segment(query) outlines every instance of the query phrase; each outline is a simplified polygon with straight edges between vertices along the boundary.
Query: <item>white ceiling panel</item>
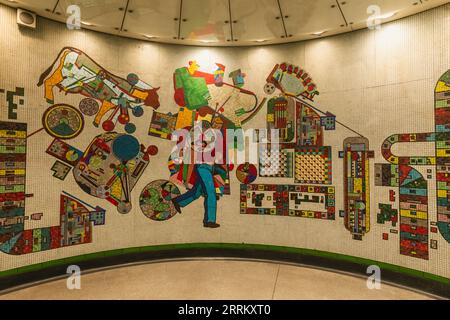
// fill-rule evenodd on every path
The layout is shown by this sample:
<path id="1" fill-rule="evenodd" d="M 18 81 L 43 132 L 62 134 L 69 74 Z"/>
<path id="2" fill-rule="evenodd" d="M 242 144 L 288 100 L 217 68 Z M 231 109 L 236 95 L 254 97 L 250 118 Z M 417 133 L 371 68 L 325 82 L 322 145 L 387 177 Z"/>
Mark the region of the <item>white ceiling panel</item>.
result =
<path id="1" fill-rule="evenodd" d="M 379 20 L 379 22 L 384 23 L 402 18 L 418 12 L 423 11 L 449 2 L 445 0 L 375 0 L 338 0 L 340 7 L 350 26 L 354 29 L 358 29 L 367 27 L 369 18 Z"/>
<path id="2" fill-rule="evenodd" d="M 265 41 L 280 39 L 281 40 L 286 38 L 281 19 L 277 19 L 280 15 L 280 11 L 276 0 L 230 0 L 231 6 L 233 38 L 234 38 L 235 42 L 249 42 L 266 40 Z"/>
<path id="3" fill-rule="evenodd" d="M 231 38 L 231 34 L 229 24 L 225 22 L 229 20 L 229 13 L 228 0 L 184 0 L 182 9 L 181 32 L 181 37 L 188 40 L 195 41 L 215 43 L 216 42 L 225 42 Z"/>
<path id="4" fill-rule="evenodd" d="M 122 25 L 127 3 L 127 0 L 59 0 L 58 7 L 64 14 L 67 13 L 67 8 L 71 5 L 75 5 L 80 6 L 81 22 L 89 24 L 82 27 L 91 27 L 90 24 L 97 29 L 101 28 L 105 30 L 112 30 L 110 32 L 119 31 Z"/>
<path id="5" fill-rule="evenodd" d="M 178 21 L 174 21 L 179 18 L 180 2 L 182 0 L 130 0 L 128 8 L 128 12 L 125 20 L 123 29 L 132 34 L 150 37 L 155 37 L 154 40 L 171 40 L 178 35 Z"/>
<path id="6" fill-rule="evenodd" d="M 284 20 L 288 34 L 297 35 L 308 35 L 312 33 L 338 29 L 346 26 L 345 21 L 337 5 L 335 0 L 315 0 L 317 1 L 303 0 L 294 1 L 290 0 L 280 0 L 280 4 L 285 17 Z"/>
<path id="7" fill-rule="evenodd" d="M 33 11 L 41 16 L 62 22 L 67 20 L 67 6 L 75 4 L 81 8 L 81 20 L 86 23 L 82 28 L 123 36 L 160 42 L 193 45 L 204 45 L 232 46 L 283 43 L 310 39 L 348 32 L 368 27 L 367 22 L 370 16 L 376 16 L 378 21 L 385 23 L 418 13 L 450 2 L 450 0 L 15 0 L 0 0 L 0 3 Z"/>

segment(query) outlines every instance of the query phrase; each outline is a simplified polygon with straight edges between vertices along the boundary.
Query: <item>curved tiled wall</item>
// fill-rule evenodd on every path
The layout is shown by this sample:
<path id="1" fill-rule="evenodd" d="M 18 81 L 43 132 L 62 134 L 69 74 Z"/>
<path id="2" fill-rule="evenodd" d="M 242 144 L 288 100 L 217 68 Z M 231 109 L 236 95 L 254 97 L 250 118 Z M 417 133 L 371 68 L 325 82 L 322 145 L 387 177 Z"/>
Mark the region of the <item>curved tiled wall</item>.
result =
<path id="1" fill-rule="evenodd" d="M 450 99 L 450 59 L 448 39 L 450 4 L 381 27 L 312 41 L 285 45 L 238 48 L 200 48 L 165 45 L 120 38 L 83 30 L 69 31 L 62 24 L 40 19 L 36 30 L 18 28 L 15 22 L 15 10 L 0 5 L 0 18 L 5 35 L 0 40 L 0 157 L 0 273 L 8 275 L 33 265 L 49 266 L 54 261 L 123 249 L 176 244 L 246 244 L 296 248 L 353 257 L 401 267 L 448 282 L 450 275 L 450 258 L 447 149 Z M 279 129 L 281 142 L 272 151 L 260 142 L 259 162 L 228 165 L 207 166 L 189 165 L 168 159 L 175 144 L 174 130 L 193 126 L 193 121 L 202 119 L 230 135 L 226 129 Z M 180 197 L 181 215 L 171 200 L 189 190 L 197 200 L 185 207 L 188 196 Z M 218 228 L 205 228 L 204 219 L 213 220 L 216 202 Z M 203 197 L 208 208 L 205 218 Z"/>

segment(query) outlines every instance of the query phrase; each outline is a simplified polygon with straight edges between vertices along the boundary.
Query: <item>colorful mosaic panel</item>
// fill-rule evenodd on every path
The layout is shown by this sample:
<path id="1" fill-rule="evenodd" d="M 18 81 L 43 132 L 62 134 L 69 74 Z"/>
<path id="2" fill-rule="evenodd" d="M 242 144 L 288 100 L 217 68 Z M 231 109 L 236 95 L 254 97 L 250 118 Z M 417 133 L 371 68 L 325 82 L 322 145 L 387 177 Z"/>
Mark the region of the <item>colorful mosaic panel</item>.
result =
<path id="1" fill-rule="evenodd" d="M 295 150 L 295 182 L 305 184 L 332 184 L 332 170 L 331 151 L 331 147 L 304 147 Z"/>
<path id="2" fill-rule="evenodd" d="M 345 207 L 344 224 L 347 230 L 351 232 L 353 239 L 357 240 L 361 240 L 366 233 L 370 231 L 370 191 L 369 158 L 373 157 L 373 152 L 369 151 L 369 142 L 367 138 L 359 137 L 351 137 L 344 140 L 343 146 L 344 170 L 344 203 Z"/>
<path id="3" fill-rule="evenodd" d="M 290 178 L 293 176 L 293 152 L 288 150 L 281 150 L 273 146 L 261 146 L 259 156 L 259 173 L 261 177 L 267 177 Z"/>
<path id="4" fill-rule="evenodd" d="M 270 215 L 287 216 L 331 220 L 335 220 L 335 191 L 334 187 L 303 185 L 283 185 L 261 184 L 253 184 L 247 185 L 241 184 L 240 200 L 241 206 L 241 214 L 253 214 Z"/>
<path id="5" fill-rule="evenodd" d="M 164 139 L 171 140 L 172 133 L 175 129 L 176 124 L 177 120 L 177 115 L 165 114 L 158 112 L 154 111 L 148 133 L 149 135 Z"/>

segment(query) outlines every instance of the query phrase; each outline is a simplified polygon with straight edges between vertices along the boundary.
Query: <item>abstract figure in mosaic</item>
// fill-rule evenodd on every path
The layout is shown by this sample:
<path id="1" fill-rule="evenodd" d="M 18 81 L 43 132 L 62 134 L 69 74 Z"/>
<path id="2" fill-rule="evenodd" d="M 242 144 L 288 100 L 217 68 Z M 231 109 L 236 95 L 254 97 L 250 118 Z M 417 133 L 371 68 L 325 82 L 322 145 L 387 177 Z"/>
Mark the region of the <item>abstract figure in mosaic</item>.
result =
<path id="1" fill-rule="evenodd" d="M 117 121 L 125 126 L 125 130 L 129 133 L 133 133 L 136 128 L 130 121 L 130 109 L 134 117 L 141 117 L 144 112 L 143 105 L 156 109 L 160 106 L 158 92 L 158 88 L 154 88 L 140 79 L 136 74 L 130 73 L 126 79 L 117 76 L 104 69 L 85 53 L 78 49 L 70 47 L 65 47 L 60 52 L 53 63 L 39 78 L 38 86 L 45 85 L 45 98 L 49 104 L 53 104 L 55 99 L 53 90 L 55 86 L 67 94 L 80 94 L 95 101 L 85 100 L 80 106 L 85 114 L 92 114 L 96 111 L 96 116 L 93 123 L 97 128 L 102 122 L 102 126 L 105 131 L 113 131 Z M 98 100 L 102 105 L 97 112 L 95 104 Z M 101 122 L 107 112 L 111 112 L 106 121 Z"/>
<path id="2" fill-rule="evenodd" d="M 352 137 L 344 140 L 343 146 L 344 150 L 341 153 L 344 165 L 344 224 L 347 230 L 351 232 L 354 240 L 361 240 L 364 235 L 370 231 L 370 164 L 369 159 L 374 157 L 374 152 L 369 150 L 369 139 L 361 137 Z"/>
<path id="3" fill-rule="evenodd" d="M 450 244 L 450 69 L 442 75 L 437 84 L 435 90 L 435 108 L 436 142 L 436 173 L 437 195 L 437 225 L 440 233 L 445 240 Z"/>
<path id="4" fill-rule="evenodd" d="M 316 184 L 331 184 L 332 176 L 331 147 L 323 147 L 324 127 L 329 129 L 334 125 L 329 113 L 327 119 L 319 115 L 319 110 L 312 105 L 312 101 L 319 93 L 310 76 L 300 67 L 287 63 L 282 63 L 274 66 L 267 78 L 264 88 L 265 93 L 271 95 L 279 89 L 279 95 L 271 98 L 267 104 L 267 127 L 269 131 L 278 130 L 279 143 L 270 145 L 271 158 L 269 158 L 264 148 L 260 148 L 260 176 L 285 177 L 294 177 L 295 183 Z M 283 169 L 287 174 L 282 175 L 278 173 L 267 175 L 265 166 L 261 166 L 261 162 L 268 163 L 272 167 Z M 279 148 L 278 152 L 274 149 Z"/>
<path id="5" fill-rule="evenodd" d="M 25 194 L 26 184 L 27 123 L 0 122 L 0 251 L 8 254 L 19 255 L 54 249 L 63 247 L 92 242 L 93 225 L 105 225 L 105 210 L 99 207 L 93 207 L 66 193 L 60 195 L 60 202 L 59 225 L 55 226 L 32 229 L 25 229 L 25 221 L 30 220 L 38 220 L 42 219 L 42 213 L 33 213 L 27 216 L 25 209 L 26 198 L 34 195 Z"/>
<path id="6" fill-rule="evenodd" d="M 184 149 L 177 155 L 171 155 L 169 162 L 169 167 L 171 171 L 171 181 L 186 187 L 188 191 L 172 200 L 177 211 L 181 212 L 181 208 L 185 207 L 195 201 L 200 197 L 204 197 L 204 213 L 203 226 L 209 228 L 216 228 L 220 226 L 217 222 L 217 201 L 221 195 L 229 193 L 229 171 L 230 167 L 225 161 L 219 161 L 215 156 L 225 150 L 224 144 L 215 144 L 218 140 L 209 122 L 203 120 L 194 126 L 191 130 L 190 135 L 178 143 L 178 145 L 183 145 Z M 197 132 L 201 132 L 201 138 L 195 136 Z"/>
<path id="7" fill-rule="evenodd" d="M 385 140 L 382 146 L 382 155 L 391 164 L 375 164 L 375 186 L 397 187 L 399 191 L 400 247 L 400 253 L 409 256 L 428 260 L 429 256 L 428 251 L 429 228 L 428 195 L 428 185 L 422 174 L 411 166 L 415 165 L 419 165 L 431 166 L 435 164 L 435 157 L 429 156 L 404 156 L 400 157 L 395 155 L 391 152 L 392 145 L 398 143 L 431 142 L 435 141 L 435 133 L 397 134 L 392 135 Z"/>
<path id="8" fill-rule="evenodd" d="M 174 73 L 174 99 L 179 108 L 176 125 L 177 129 L 188 127 L 192 127 L 196 121 L 205 120 L 211 122 L 213 127 L 218 128 L 227 127 L 225 128 L 238 127 L 250 120 L 260 109 L 265 101 L 259 103 L 256 94 L 243 88 L 244 84 L 243 79 L 236 84 L 231 84 L 224 81 L 223 76 L 225 69 L 224 65 L 217 63 L 217 69 L 211 73 L 200 71 L 200 65 L 195 61 L 190 61 L 189 66 L 176 69 Z"/>
<path id="9" fill-rule="evenodd" d="M 316 86 L 312 81 L 312 79 L 308 73 L 300 67 L 294 65 L 289 63 L 282 63 L 280 64 L 276 64 L 267 78 L 265 89 L 269 92 L 274 91 L 270 85 L 271 84 L 282 92 L 284 95 L 297 97 L 301 96 L 314 101 L 314 96 L 319 94 Z"/>
<path id="10" fill-rule="evenodd" d="M 131 192 L 150 162 L 150 156 L 156 155 L 158 150 L 155 146 L 151 146 L 146 149 L 135 137 L 127 134 L 121 134 L 114 132 L 102 134 L 94 138 L 84 153 L 76 162 L 74 169 L 74 178 L 83 191 L 98 198 L 105 199 L 116 206 L 118 211 L 124 214 L 130 212 L 131 208 Z"/>
<path id="11" fill-rule="evenodd" d="M 184 151 L 170 154 L 168 164 L 170 172 L 170 181 L 177 185 L 184 186 L 188 191 L 171 201 L 177 212 L 203 195 L 205 211 L 204 222 L 204 227 L 217 227 L 216 218 L 217 199 L 221 196 L 230 193 L 229 172 L 233 166 L 226 163 L 229 149 L 234 150 L 235 146 L 228 148 L 226 141 L 227 129 L 237 129 L 250 120 L 263 106 L 265 99 L 259 104 L 256 94 L 244 88 L 245 84 L 245 74 L 239 69 L 228 74 L 233 83 L 229 83 L 225 81 L 226 67 L 222 64 L 216 63 L 217 69 L 211 72 L 200 71 L 200 65 L 195 61 L 190 61 L 187 67 L 182 67 L 175 70 L 173 77 L 175 94 L 174 99 L 178 107 L 178 112 L 174 114 L 165 114 L 154 112 L 149 129 L 149 135 L 169 140 L 177 141 L 177 146 Z M 210 132 L 214 133 L 220 131 L 221 140 L 207 141 L 203 138 Z M 215 159 L 209 162 L 204 160 L 202 155 L 207 149 L 214 154 Z M 200 128 L 202 140 L 198 145 L 194 136 L 195 128 Z M 188 137 L 179 136 L 180 131 L 189 132 Z M 199 156 L 203 158 L 198 162 L 188 160 Z"/>
<path id="12" fill-rule="evenodd" d="M 428 189 L 427 182 L 420 172 L 408 165 L 381 164 L 377 164 L 375 168 L 376 185 L 380 186 L 399 187 L 399 200 L 400 238 L 400 253 L 409 256 L 428 260 L 429 256 L 428 249 L 429 236 Z"/>
<path id="13" fill-rule="evenodd" d="M 435 132 L 419 133 L 397 134 L 392 135 L 385 140 L 382 146 L 382 155 L 392 165 L 378 165 L 377 175 L 380 185 L 395 185 L 395 179 L 397 179 L 401 171 L 401 166 L 434 166 L 436 170 L 437 217 L 436 222 L 430 221 L 436 224 L 440 233 L 445 240 L 450 244 L 450 159 L 450 70 L 449 70 L 441 76 L 436 85 L 435 90 Z M 435 142 L 435 156 L 409 156 L 399 157 L 392 153 L 391 149 L 394 144 L 399 143 L 408 143 L 411 142 Z M 412 223 L 414 228 L 409 234 L 415 234 L 415 230 L 420 230 L 420 236 L 428 234 L 428 223 L 425 227 L 420 224 L 420 220 L 429 220 L 427 206 L 428 200 L 424 198 L 420 198 L 413 211 L 417 215 L 423 218 L 412 219 L 412 221 L 417 220 L 417 223 Z M 420 190 L 426 190 L 424 185 Z M 400 215 L 402 215 L 402 207 L 400 208 Z M 426 228 L 426 234 L 421 228 Z M 428 256 L 422 253 L 421 257 Z M 427 193 L 422 197 L 428 197 Z M 409 214 L 411 211 L 403 211 Z M 404 226 L 409 230 L 412 228 Z M 426 180 L 422 184 L 426 184 Z"/>

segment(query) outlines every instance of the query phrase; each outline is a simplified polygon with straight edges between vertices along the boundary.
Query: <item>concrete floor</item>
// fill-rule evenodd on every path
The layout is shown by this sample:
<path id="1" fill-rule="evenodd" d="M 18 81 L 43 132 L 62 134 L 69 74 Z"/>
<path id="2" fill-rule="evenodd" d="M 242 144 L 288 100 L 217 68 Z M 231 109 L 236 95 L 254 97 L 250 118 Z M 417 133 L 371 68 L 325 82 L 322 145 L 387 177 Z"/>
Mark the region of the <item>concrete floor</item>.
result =
<path id="1" fill-rule="evenodd" d="M 66 279 L 56 280 L 9 293 L 1 296 L 1 300 L 14 299 L 240 299 L 393 299 L 431 299 L 429 296 L 382 283 L 381 290 L 369 290 L 366 286 L 366 279 L 310 268 L 266 262 L 223 260 L 193 260 L 185 261 L 164 262 L 130 266 L 82 274 L 80 290 L 68 290 L 66 286 Z"/>

